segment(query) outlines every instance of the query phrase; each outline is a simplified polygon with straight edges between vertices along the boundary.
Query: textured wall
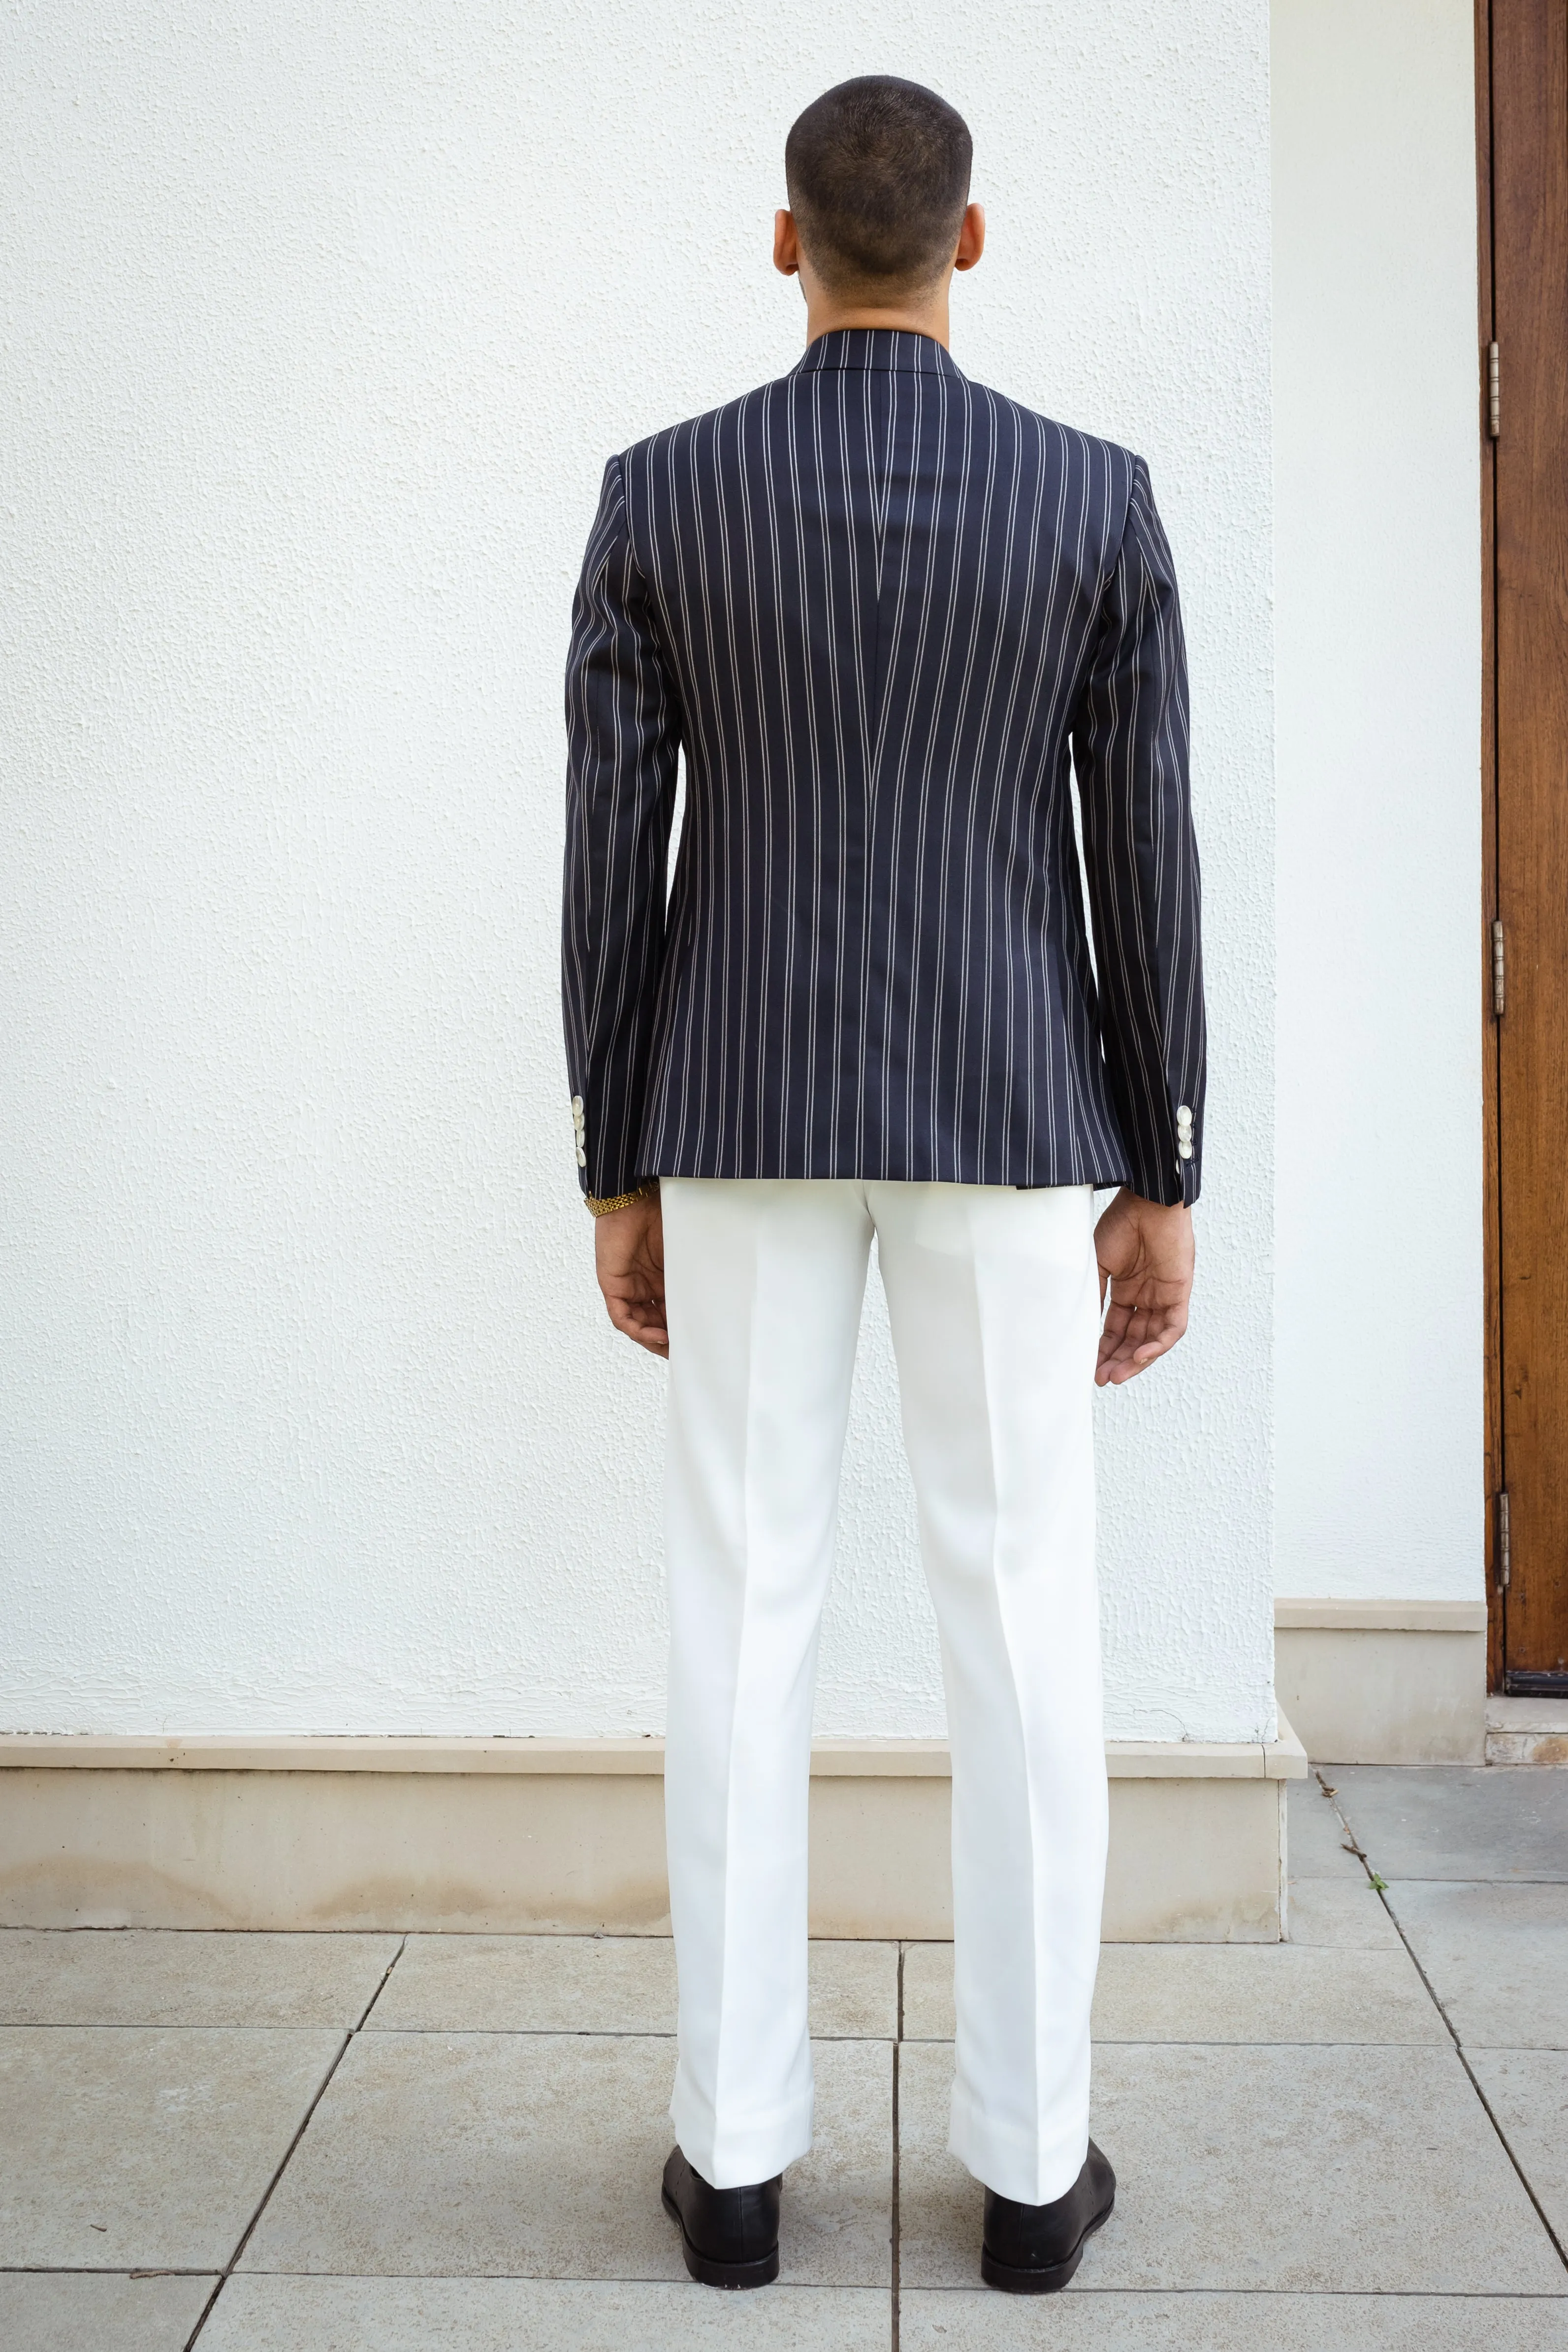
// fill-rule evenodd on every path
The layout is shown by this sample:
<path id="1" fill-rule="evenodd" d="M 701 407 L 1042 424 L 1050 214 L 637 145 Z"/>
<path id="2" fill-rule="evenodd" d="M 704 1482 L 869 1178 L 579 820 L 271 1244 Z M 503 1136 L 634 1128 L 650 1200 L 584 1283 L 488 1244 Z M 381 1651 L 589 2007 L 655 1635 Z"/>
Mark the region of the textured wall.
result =
<path id="1" fill-rule="evenodd" d="M 1262 0 L 859 4 L 774 16 L 723 0 L 505 9 L 482 0 L 341 0 L 205 8 L 81 0 L 11 17 L 5 81 L 6 402 L 21 422 L 5 531 L 23 618 L 3 704 L 9 917 L 0 954 L 3 1157 L 0 1723 L 40 1727 L 612 1731 L 660 1724 L 663 1634 L 656 1504 L 661 1370 L 613 1339 L 598 1307 L 574 1173 L 555 1003 L 562 664 L 570 586 L 607 452 L 792 364 L 802 340 L 799 295 L 767 266 L 787 122 L 828 81 L 879 67 L 935 81 L 970 115 L 993 242 L 956 299 L 956 356 L 977 375 L 1148 455 L 1183 578 L 1191 641 L 1215 1043 L 1198 1314 L 1180 1360 L 1103 1405 L 1103 1551 L 1111 1722 L 1123 1734 L 1247 1738 L 1270 1727 L 1271 788 L 1267 26 Z M 819 1724 L 837 1732 L 925 1733 L 942 1722 L 935 1638 L 915 1562 L 883 1320 L 869 1312 Z"/>
<path id="2" fill-rule="evenodd" d="M 1470 0 L 1276 0 L 1274 46 L 1279 842 L 1277 1575 L 1284 1594 L 1483 1597 L 1480 804 L 1480 583 L 1473 20 Z"/>

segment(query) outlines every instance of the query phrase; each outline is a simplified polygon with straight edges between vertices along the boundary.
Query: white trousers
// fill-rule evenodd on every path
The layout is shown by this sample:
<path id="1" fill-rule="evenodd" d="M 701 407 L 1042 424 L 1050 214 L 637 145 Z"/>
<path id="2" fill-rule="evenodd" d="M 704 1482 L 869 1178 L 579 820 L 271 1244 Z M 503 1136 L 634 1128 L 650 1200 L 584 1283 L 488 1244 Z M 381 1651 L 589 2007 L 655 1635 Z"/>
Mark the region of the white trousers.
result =
<path id="1" fill-rule="evenodd" d="M 956 2037 L 949 2147 L 988 2187 L 1030 2204 L 1054 2200 L 1074 2181 L 1087 2151 L 1090 2009 L 1098 1955 L 1107 1817 L 1095 1575 L 1091 1406 L 1099 1314 L 1091 1192 L 866 1181 L 666 1180 L 662 1183 L 670 1362 L 666 1522 L 672 1646 L 665 1782 L 669 1874 L 679 1982 L 678 2062 L 671 2116 L 687 2160 L 716 2187 L 767 2180 L 810 2147 L 812 2092 L 807 2016 L 807 1824 L 813 1683 L 863 1287 L 874 1233 L 897 1359 L 904 1442 L 916 1491 L 924 1559 L 940 1630 L 952 1761 Z"/>

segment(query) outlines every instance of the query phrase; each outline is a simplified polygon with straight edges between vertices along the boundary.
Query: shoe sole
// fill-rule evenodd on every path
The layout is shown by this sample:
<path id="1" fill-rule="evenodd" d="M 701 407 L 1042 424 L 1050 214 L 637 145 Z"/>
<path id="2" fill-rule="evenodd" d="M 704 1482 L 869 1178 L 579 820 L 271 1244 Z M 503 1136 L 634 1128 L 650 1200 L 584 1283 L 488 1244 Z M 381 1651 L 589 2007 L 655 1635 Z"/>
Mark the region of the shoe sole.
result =
<path id="1" fill-rule="evenodd" d="M 982 2245 L 981 2272 L 984 2282 L 1001 2292 L 1024 2294 L 1051 2294 L 1061 2290 L 1071 2282 L 1081 2264 L 1086 2242 L 1104 2225 L 1113 2210 L 1114 2198 L 1088 2227 L 1071 2253 L 1063 2262 L 1053 2265 L 1022 2268 L 1003 2264 Z"/>
<path id="2" fill-rule="evenodd" d="M 777 2281 L 779 2270 L 779 2253 L 777 2244 L 767 2256 L 747 2263 L 727 2263 L 716 2260 L 695 2247 L 686 2232 L 679 2209 L 666 2190 L 661 2193 L 664 2210 L 680 2229 L 685 2267 L 693 2279 L 708 2286 L 729 2290 L 746 2290 L 765 2286 Z"/>

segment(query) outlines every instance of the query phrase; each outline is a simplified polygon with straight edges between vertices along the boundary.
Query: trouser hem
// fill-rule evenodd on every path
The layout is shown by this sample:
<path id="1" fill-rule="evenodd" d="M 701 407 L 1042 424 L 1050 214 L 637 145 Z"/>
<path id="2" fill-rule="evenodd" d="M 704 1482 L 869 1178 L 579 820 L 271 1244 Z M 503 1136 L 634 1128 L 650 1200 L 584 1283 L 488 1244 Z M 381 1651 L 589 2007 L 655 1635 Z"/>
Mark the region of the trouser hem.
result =
<path id="1" fill-rule="evenodd" d="M 954 2083 L 950 2114 L 949 2149 L 983 2185 L 1015 2201 L 1034 2205 L 1050 2203 L 1071 2189 L 1086 2159 L 1089 2137 L 1086 2116 L 1054 2127 L 1048 2122 L 1034 2135 L 986 2118 L 978 2102 L 961 2082 Z"/>
<path id="2" fill-rule="evenodd" d="M 751 2185 L 771 2179 L 809 2151 L 812 2143 L 812 2109 L 810 2101 L 793 2103 L 767 2118 L 716 2129 L 704 2101 L 685 2092 L 678 2077 L 669 2111 L 678 2146 L 695 2171 L 715 2189 Z"/>

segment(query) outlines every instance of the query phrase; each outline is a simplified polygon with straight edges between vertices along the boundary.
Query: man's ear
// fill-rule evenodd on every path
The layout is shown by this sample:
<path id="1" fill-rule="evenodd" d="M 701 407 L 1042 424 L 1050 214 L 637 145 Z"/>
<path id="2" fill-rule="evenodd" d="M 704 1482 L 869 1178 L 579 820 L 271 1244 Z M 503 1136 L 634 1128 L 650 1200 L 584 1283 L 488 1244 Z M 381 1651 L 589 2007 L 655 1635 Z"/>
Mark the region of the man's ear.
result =
<path id="1" fill-rule="evenodd" d="M 971 269 L 980 258 L 984 249 L 986 227 L 984 207 L 977 202 L 967 205 L 960 229 L 954 266 L 957 271 Z"/>
<path id="2" fill-rule="evenodd" d="M 797 275 L 800 268 L 800 248 L 798 236 L 792 215 L 788 209 L 780 208 L 775 215 L 773 257 L 776 269 L 786 276 Z"/>

